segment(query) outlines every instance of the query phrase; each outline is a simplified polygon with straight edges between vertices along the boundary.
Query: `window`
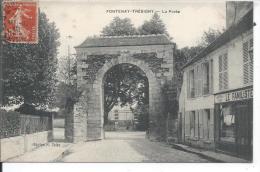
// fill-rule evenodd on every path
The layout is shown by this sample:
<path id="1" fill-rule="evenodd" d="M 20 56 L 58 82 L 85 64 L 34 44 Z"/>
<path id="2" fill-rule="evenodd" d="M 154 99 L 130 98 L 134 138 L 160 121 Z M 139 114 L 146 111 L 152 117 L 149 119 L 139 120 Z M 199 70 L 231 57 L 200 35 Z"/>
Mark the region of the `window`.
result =
<path id="1" fill-rule="evenodd" d="M 204 119 L 204 115 L 203 111 L 199 110 L 198 113 L 198 123 L 199 125 L 198 126 L 199 130 L 198 128 L 199 133 L 197 134 L 199 134 L 199 138 L 202 139 L 204 138 L 204 132 L 205 134 L 204 129 L 204 123 L 203 125 Z"/>
<path id="2" fill-rule="evenodd" d="M 195 122 L 196 118 L 195 115 L 195 111 L 191 111 L 190 114 L 190 135 L 191 137 L 195 137 Z"/>
<path id="3" fill-rule="evenodd" d="M 87 72 L 87 69 L 89 68 L 82 68 L 82 72 Z"/>
<path id="4" fill-rule="evenodd" d="M 244 74 L 243 78 L 244 84 L 249 84 L 253 82 L 253 39 L 249 39 L 251 40 L 244 43 L 243 44 L 243 76 Z"/>
<path id="5" fill-rule="evenodd" d="M 189 96 L 190 98 L 194 98 L 195 96 L 195 86 L 194 73 L 194 69 L 193 69 L 189 71 L 189 75 L 188 79 L 189 77 L 188 84 L 188 90 Z"/>
<path id="6" fill-rule="evenodd" d="M 201 73 L 202 71 L 201 69 L 202 65 L 200 64 L 198 64 L 195 69 L 194 80 L 194 90 L 195 94 L 194 92 L 195 97 L 198 96 L 200 96 L 202 93 L 202 79 L 201 75 L 202 77 Z"/>
<path id="7" fill-rule="evenodd" d="M 116 114 L 114 115 L 115 119 L 116 120 L 120 119 L 119 118 L 118 114 Z"/>
<path id="8" fill-rule="evenodd" d="M 204 137 L 205 139 L 209 139 L 210 131 L 210 110 L 209 109 L 205 109 L 205 120 L 206 118 L 205 125 L 206 125 L 205 128 L 205 133 Z"/>
<path id="9" fill-rule="evenodd" d="M 210 77 L 209 66 L 209 62 L 204 63 L 202 64 L 203 76 L 202 75 L 203 79 L 203 94 L 208 94 L 210 89 L 209 90 L 210 86 Z"/>
<path id="10" fill-rule="evenodd" d="M 220 139 L 221 141 L 230 142 L 235 142 L 235 116 L 233 112 L 232 113 L 231 105 L 227 106 L 223 106 L 221 109 L 220 118 Z"/>
<path id="11" fill-rule="evenodd" d="M 228 89 L 228 57 L 227 53 L 224 54 L 219 56 L 219 90 L 223 90 Z"/>
<path id="12" fill-rule="evenodd" d="M 114 112 L 114 116 L 115 120 L 118 120 L 119 118 L 118 110 L 115 110 Z"/>

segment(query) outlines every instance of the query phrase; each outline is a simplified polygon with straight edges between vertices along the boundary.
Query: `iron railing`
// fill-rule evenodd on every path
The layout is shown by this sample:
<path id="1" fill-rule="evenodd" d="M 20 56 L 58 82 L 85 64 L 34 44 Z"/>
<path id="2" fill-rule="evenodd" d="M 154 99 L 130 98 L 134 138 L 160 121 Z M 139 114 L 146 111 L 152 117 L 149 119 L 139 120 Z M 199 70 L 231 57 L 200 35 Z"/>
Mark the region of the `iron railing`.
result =
<path id="1" fill-rule="evenodd" d="M 0 138 L 7 138 L 12 137 L 29 134 L 45 131 L 52 130 L 52 116 L 50 115 L 39 116 L 31 115 L 27 115 L 21 114 L 17 112 L 11 112 L 1 111 L 0 109 Z"/>

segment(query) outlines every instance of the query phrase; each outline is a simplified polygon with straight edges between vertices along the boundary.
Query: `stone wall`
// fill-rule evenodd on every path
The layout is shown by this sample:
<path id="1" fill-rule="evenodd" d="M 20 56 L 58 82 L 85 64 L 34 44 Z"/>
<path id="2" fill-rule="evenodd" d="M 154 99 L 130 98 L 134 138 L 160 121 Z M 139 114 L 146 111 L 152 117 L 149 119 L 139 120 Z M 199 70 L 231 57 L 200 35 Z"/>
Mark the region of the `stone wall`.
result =
<path id="1" fill-rule="evenodd" d="M 173 86 L 174 80 L 174 59 L 173 55 L 174 47 L 173 43 L 168 45 L 158 45 L 136 46 L 100 47 L 78 48 L 76 50 L 78 55 L 77 58 L 77 83 L 79 89 L 83 90 L 84 94 L 74 108 L 74 112 L 70 118 L 72 125 L 69 124 L 71 132 L 68 132 L 66 137 L 75 142 L 89 140 L 104 139 L 103 126 L 104 105 L 103 82 L 104 76 L 109 69 L 116 65 L 126 63 L 134 65 L 140 68 L 147 75 L 149 86 L 149 110 L 150 130 L 149 134 L 151 139 L 161 139 L 166 136 L 166 121 L 165 108 L 165 92 L 163 92 L 163 88 L 167 85 L 169 90 L 175 87 Z M 170 91 L 167 93 L 169 98 L 174 93 Z"/>
<path id="2" fill-rule="evenodd" d="M 37 148 L 39 145 L 47 143 L 51 140 L 52 135 L 52 131 L 43 131 L 45 132 L 40 132 L 26 135 L 13 137 L 1 139 L 0 142 L 1 147 L 0 152 L 0 160 L 2 161 L 6 161 L 6 160 L 23 154 L 26 152 L 31 151 Z"/>

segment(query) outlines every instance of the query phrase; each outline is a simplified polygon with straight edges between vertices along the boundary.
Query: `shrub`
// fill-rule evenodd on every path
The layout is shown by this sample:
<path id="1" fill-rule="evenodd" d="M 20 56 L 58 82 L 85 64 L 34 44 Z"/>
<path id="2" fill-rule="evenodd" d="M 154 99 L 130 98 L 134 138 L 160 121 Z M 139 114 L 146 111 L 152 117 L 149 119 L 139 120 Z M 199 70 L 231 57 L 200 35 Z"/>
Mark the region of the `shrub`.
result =
<path id="1" fill-rule="evenodd" d="M 0 134 L 1 138 L 11 137 L 18 136 L 21 134 L 20 126 L 21 126 L 20 114 L 17 112 L 12 112 L 14 111 L 9 112 L 2 110 L 0 110 L 0 126 L 1 126 L 0 130 Z"/>

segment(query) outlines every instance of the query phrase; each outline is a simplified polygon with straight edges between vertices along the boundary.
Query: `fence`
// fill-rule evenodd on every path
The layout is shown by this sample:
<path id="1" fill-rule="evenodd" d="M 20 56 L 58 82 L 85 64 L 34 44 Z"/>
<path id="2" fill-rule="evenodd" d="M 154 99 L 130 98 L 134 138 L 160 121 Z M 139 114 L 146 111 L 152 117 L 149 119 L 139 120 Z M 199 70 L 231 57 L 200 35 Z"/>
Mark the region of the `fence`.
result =
<path id="1" fill-rule="evenodd" d="M 3 110 L 0 110 L 0 138 L 6 138 L 18 136 L 27 134 L 31 134 L 44 131 L 52 130 L 52 116 L 50 115 L 46 115 L 46 114 L 42 116 L 36 115 L 38 116 L 30 115 L 26 115 L 18 113 L 13 111 L 7 112 Z"/>

